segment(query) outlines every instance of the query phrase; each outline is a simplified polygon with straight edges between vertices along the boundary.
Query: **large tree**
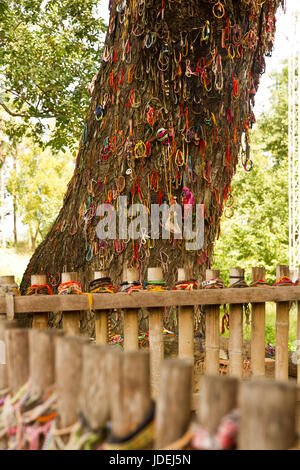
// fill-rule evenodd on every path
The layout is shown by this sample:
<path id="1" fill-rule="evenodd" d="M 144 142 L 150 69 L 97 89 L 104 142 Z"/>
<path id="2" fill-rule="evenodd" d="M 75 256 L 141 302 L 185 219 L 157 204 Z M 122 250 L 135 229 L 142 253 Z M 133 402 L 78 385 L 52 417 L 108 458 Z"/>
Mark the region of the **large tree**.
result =
<path id="1" fill-rule="evenodd" d="M 176 267 L 191 266 L 195 278 L 201 280 L 205 269 L 211 265 L 213 244 L 219 228 L 220 217 L 225 206 L 230 205 L 231 183 L 242 146 L 242 161 L 246 169 L 250 169 L 248 134 L 255 119 L 253 112 L 254 99 L 265 65 L 264 56 L 271 54 L 276 24 L 275 13 L 282 0 L 110 0 L 110 19 L 99 73 L 91 88 L 92 95 L 80 144 L 74 174 L 68 186 L 63 206 L 52 228 L 31 259 L 24 276 L 22 289 L 28 285 L 30 273 L 58 273 L 64 269 L 80 271 L 84 280 L 89 280 L 92 270 L 108 269 L 115 282 L 120 280 L 123 264 L 138 266 L 144 279 L 146 267 L 163 264 L 166 280 L 171 284 L 175 281 Z M 183 243 L 165 240 L 143 244 L 138 240 L 126 242 L 98 241 L 96 233 L 97 218 L 94 212 L 99 203 L 109 202 L 117 209 L 119 195 L 127 195 L 131 202 L 182 202 L 182 187 L 188 187 L 197 203 L 205 203 L 205 233 L 203 250 L 186 251 Z"/>

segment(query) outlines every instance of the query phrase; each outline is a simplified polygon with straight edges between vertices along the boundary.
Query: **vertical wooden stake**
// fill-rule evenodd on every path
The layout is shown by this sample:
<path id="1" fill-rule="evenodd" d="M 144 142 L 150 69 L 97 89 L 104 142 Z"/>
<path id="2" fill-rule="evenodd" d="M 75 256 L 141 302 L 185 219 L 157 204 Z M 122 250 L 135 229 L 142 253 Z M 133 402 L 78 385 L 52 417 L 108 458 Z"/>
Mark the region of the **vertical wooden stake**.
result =
<path id="1" fill-rule="evenodd" d="M 110 310 L 96 310 L 95 313 L 95 327 L 96 343 L 102 345 L 104 345 L 108 343 L 108 318 L 110 314 Z M 105 271 L 94 272 L 94 279 L 96 279 L 108 277 L 108 273 Z"/>
<path id="2" fill-rule="evenodd" d="M 41 329 L 46 329 L 48 326 L 48 313 L 33 313 L 33 315 L 32 328 Z M 42 285 L 47 284 L 47 276 L 45 275 L 32 275 L 31 278 L 31 285 Z"/>
<path id="3" fill-rule="evenodd" d="M 13 328 L 17 328 L 18 324 L 16 320 L 10 321 L 5 320 L 1 320 L 0 323 L 0 391 L 7 389 L 9 385 L 8 380 L 7 357 L 7 347 L 6 343 L 5 334 L 6 330 Z"/>
<path id="4" fill-rule="evenodd" d="M 190 359 L 194 362 L 194 306 L 180 306 L 178 309 L 178 357 L 184 359 Z M 190 270 L 181 268 L 178 271 L 178 282 L 188 281 L 190 277 Z"/>
<path id="5" fill-rule="evenodd" d="M 133 351 L 138 350 L 139 346 L 138 341 L 138 315 L 139 309 L 125 309 L 124 312 L 124 351 Z M 123 280 L 129 282 L 127 283 L 134 282 L 138 282 L 139 278 L 137 269 L 131 268 L 130 270 L 129 268 L 124 271 L 125 280 L 123 277 Z"/>
<path id="6" fill-rule="evenodd" d="M 16 296 L 18 291 L 18 286 L 15 282 L 15 278 L 12 274 L 8 276 L 0 276 L 0 295 L 5 295 L 6 297 L 6 314 L 0 314 L 0 320 L 2 319 L 13 320 L 14 318 L 14 296 Z"/>
<path id="7" fill-rule="evenodd" d="M 205 335 L 206 339 L 205 343 L 206 347 L 206 375 L 219 375 L 220 334 L 219 315 L 219 305 L 210 305 L 206 307 L 206 324 Z M 206 270 L 206 280 L 210 280 L 215 279 L 219 277 L 219 270 Z"/>
<path id="8" fill-rule="evenodd" d="M 201 380 L 199 406 L 197 414 L 199 423 L 211 433 L 215 433 L 217 430 L 223 417 L 225 416 L 237 407 L 238 385 L 238 381 L 236 378 L 223 376 L 218 377 L 216 376 L 208 376 L 204 375 Z"/>
<path id="9" fill-rule="evenodd" d="M 39 330 L 33 329 L 29 331 L 30 369 L 31 389 L 32 395 L 42 396 L 47 389 L 55 383 L 55 372 L 54 368 L 55 356 L 55 339 L 62 334 L 57 330 Z"/>
<path id="10" fill-rule="evenodd" d="M 7 360 L 8 380 L 9 388 L 14 395 L 19 390 L 21 386 L 25 384 L 29 378 L 29 347 L 28 334 L 29 330 L 27 329 L 11 328 L 13 329 L 7 329 L 5 333 L 5 339 L 7 347 Z"/>
<path id="11" fill-rule="evenodd" d="M 192 382 L 193 364 L 190 360 L 168 359 L 163 362 L 161 372 L 161 379 L 156 411 L 155 432 L 155 449 L 162 449 L 168 446 L 183 436 L 187 430 L 190 422 L 191 414 Z"/>
<path id="12" fill-rule="evenodd" d="M 252 303 L 252 317 L 251 340 L 251 365 L 252 377 L 256 378 L 265 376 L 265 303 Z M 252 270 L 252 281 L 265 280 L 265 267 L 253 267 Z"/>
<path id="13" fill-rule="evenodd" d="M 239 438 L 239 449 L 246 450 L 286 450 L 294 445 L 296 434 L 296 410 L 297 388 L 294 384 L 277 382 L 266 380 L 261 380 L 257 381 L 248 381 L 241 384 L 240 402 L 241 418 Z"/>
<path id="14" fill-rule="evenodd" d="M 288 345 L 289 323 L 289 302 L 280 302 L 276 304 L 276 337 L 275 360 L 275 379 L 282 381 L 288 381 Z M 276 274 L 277 282 L 281 277 L 285 276 L 289 277 L 289 267 L 284 265 L 278 265 L 276 268 Z"/>
<path id="15" fill-rule="evenodd" d="M 66 335 L 75 336 L 79 336 L 80 332 L 80 311 L 69 311 L 67 312 L 63 312 L 63 329 Z M 78 272 L 65 272 L 61 274 L 61 283 L 76 281 L 78 281 Z"/>
<path id="16" fill-rule="evenodd" d="M 149 328 L 150 350 L 150 361 L 151 383 L 154 397 L 157 395 L 160 380 L 161 366 L 164 356 L 163 327 L 163 322 L 164 306 L 157 308 L 149 308 Z M 163 281 L 163 275 L 162 268 L 148 268 L 148 282 L 155 281 Z"/>
<path id="17" fill-rule="evenodd" d="M 242 378 L 243 370 L 243 355 L 242 351 L 243 345 L 243 304 L 231 304 L 229 308 L 229 374 L 234 377 Z M 244 269 L 238 268 L 230 268 L 230 286 L 232 285 L 240 279 L 244 279 Z"/>
<path id="18" fill-rule="evenodd" d="M 7 276 L 0 276 L 0 286 L 11 286 L 16 288 L 18 287 L 15 281 L 15 276 L 13 275 L 9 275 Z"/>
<path id="19" fill-rule="evenodd" d="M 111 386 L 110 390 L 111 426 L 113 434 L 118 438 L 123 438 L 136 430 L 145 420 L 150 411 L 151 407 L 150 374 L 149 351 L 141 351 L 127 352 L 113 351 L 109 356 L 107 364 L 108 370 L 110 374 Z"/>
<path id="20" fill-rule="evenodd" d="M 103 346 L 88 344 L 83 345 L 83 366 L 79 401 L 80 409 L 85 421 L 91 429 L 96 431 L 100 429 L 105 425 L 109 418 L 109 399 L 111 387 L 111 371 L 109 371 L 107 365 L 108 355 L 111 353 L 113 346 Z"/>
<path id="21" fill-rule="evenodd" d="M 82 365 L 82 352 L 83 346 L 87 343 L 87 339 L 76 337 L 58 337 L 55 344 L 55 374 L 57 393 L 57 408 L 59 419 L 59 427 L 62 428 L 68 427 L 74 424 L 78 419 L 80 387 L 81 383 Z"/>

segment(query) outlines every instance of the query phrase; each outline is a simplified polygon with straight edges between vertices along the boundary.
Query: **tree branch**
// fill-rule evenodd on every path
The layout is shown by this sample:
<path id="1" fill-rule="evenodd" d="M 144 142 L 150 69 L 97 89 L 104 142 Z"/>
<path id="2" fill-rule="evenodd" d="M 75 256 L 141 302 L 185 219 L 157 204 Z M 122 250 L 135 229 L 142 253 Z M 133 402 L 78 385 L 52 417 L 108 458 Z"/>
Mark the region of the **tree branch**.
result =
<path id="1" fill-rule="evenodd" d="M 54 115 L 45 115 L 41 113 L 37 113 L 36 115 L 32 115 L 27 113 L 16 113 L 10 110 L 5 104 L 0 102 L 0 104 L 9 115 L 13 117 L 33 118 L 44 118 L 46 119 L 53 118 L 57 117 Z"/>

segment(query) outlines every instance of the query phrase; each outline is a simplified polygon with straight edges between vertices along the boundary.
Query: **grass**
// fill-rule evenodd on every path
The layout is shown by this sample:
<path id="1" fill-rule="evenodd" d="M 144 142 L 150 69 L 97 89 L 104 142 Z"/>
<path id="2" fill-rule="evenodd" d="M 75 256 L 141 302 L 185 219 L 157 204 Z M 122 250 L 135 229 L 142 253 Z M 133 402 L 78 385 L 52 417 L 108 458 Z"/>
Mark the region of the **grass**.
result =
<path id="1" fill-rule="evenodd" d="M 14 275 L 17 283 L 20 284 L 23 274 L 32 255 L 32 253 L 26 249 L 21 245 L 17 247 L 9 247 L 5 249 L 0 248 L 0 275 Z"/>
<path id="2" fill-rule="evenodd" d="M 273 303 L 266 303 L 266 321 L 265 336 L 265 340 L 266 346 L 269 342 L 274 347 L 276 343 L 276 305 Z M 297 309 L 296 304 L 294 301 L 291 305 L 289 319 L 289 350 L 295 351 L 297 348 L 296 344 L 297 338 Z M 244 315 L 243 334 L 245 340 L 251 340 L 251 315 L 250 313 L 249 323 L 248 325 L 246 319 Z M 220 323 L 220 329 L 223 314 L 223 310 L 221 308 Z M 229 337 L 229 333 L 227 329 L 223 337 Z"/>

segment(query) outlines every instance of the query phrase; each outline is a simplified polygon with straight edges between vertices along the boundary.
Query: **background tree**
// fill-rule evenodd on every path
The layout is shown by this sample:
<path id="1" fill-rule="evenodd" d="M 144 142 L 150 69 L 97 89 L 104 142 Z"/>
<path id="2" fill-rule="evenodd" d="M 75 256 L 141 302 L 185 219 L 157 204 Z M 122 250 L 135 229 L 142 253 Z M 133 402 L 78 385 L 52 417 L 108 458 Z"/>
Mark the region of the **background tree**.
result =
<path id="1" fill-rule="evenodd" d="M 59 152 L 58 154 L 53 155 L 49 149 L 42 151 L 39 146 L 27 140 L 22 145 L 18 144 L 8 149 L 8 154 L 14 154 L 14 164 L 7 179 L 7 189 L 9 193 L 13 198 L 15 207 L 17 211 L 16 218 L 20 218 L 23 224 L 28 227 L 30 236 L 30 248 L 34 250 L 37 242 L 43 239 L 50 227 L 61 205 L 66 186 L 72 172 L 72 159 L 70 153 Z"/>
<path id="2" fill-rule="evenodd" d="M 55 151 L 64 148 L 73 149 L 80 136 L 85 111 L 89 100 L 88 87 L 98 67 L 102 51 L 102 39 L 105 26 L 97 9 L 100 0 L 20 0 L 16 1 L 2 0 L 0 6 L 0 106 L 12 119 L 1 118 L 3 131 L 13 139 L 21 139 L 26 136 L 38 141 L 40 145 L 49 144 Z"/>
<path id="3" fill-rule="evenodd" d="M 288 264 L 288 219 L 289 215 L 288 204 L 288 69 L 285 62 L 282 71 L 272 74 L 272 82 L 269 109 L 262 114 L 251 134 L 253 169 L 250 173 L 245 172 L 243 167 L 239 167 L 233 183 L 234 213 L 232 217 L 232 209 L 226 209 L 221 226 L 221 235 L 215 246 L 215 266 L 220 269 L 224 278 L 228 275 L 229 266 L 238 265 L 248 268 L 261 265 L 265 266 L 270 282 L 275 282 L 276 274 L 276 264 Z"/>
<path id="4" fill-rule="evenodd" d="M 81 272 L 83 278 L 89 279 L 93 270 L 108 269 L 116 283 L 120 280 L 123 264 L 136 265 L 143 277 L 148 265 L 162 264 L 167 282 L 173 283 L 176 275 L 174 267 L 185 266 L 192 268 L 194 277 L 201 280 L 206 267 L 211 266 L 213 255 L 213 247 L 224 205 L 230 197 L 231 180 L 235 172 L 243 136 L 243 163 L 250 166 L 248 137 L 254 118 L 252 108 L 260 77 L 265 68 L 264 55 L 271 53 L 275 28 L 275 14 L 280 0 L 255 1 L 189 1 L 133 0 L 129 2 L 112 0 L 110 4 L 110 19 L 100 70 L 94 83 L 91 100 L 77 158 L 76 168 L 65 195 L 64 204 L 52 228 L 31 259 L 24 277 L 22 288 L 26 287 L 30 272 L 60 272 L 64 266 Z M 94 211 L 100 202 L 110 202 L 117 208 L 119 194 L 127 195 L 131 202 L 182 202 L 182 187 L 187 187 L 192 191 L 196 203 L 205 203 L 205 237 L 203 249 L 196 253 L 186 251 L 183 244 L 163 240 L 145 246 L 138 241 L 121 244 L 111 241 L 99 243 L 96 234 L 97 218 Z"/>

